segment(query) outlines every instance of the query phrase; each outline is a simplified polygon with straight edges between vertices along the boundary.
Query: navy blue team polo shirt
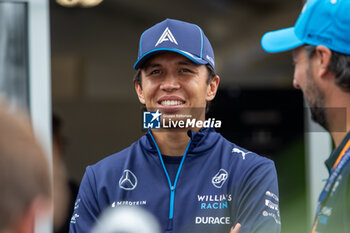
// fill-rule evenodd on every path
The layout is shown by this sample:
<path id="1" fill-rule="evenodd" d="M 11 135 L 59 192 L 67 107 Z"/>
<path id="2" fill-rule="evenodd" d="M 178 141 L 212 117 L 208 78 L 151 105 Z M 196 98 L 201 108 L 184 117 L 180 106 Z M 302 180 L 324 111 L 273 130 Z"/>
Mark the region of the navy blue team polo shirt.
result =
<path id="1" fill-rule="evenodd" d="M 105 208 L 125 205 L 142 207 L 154 214 L 159 221 L 163 232 L 186 233 L 224 232 L 229 233 L 231 227 L 238 222 L 242 224 L 240 233 L 248 233 L 261 232 L 276 233 L 280 232 L 280 221 L 278 191 L 277 177 L 274 163 L 268 159 L 246 150 L 230 142 L 212 129 L 202 129 L 198 132 L 189 131 L 188 135 L 191 139 L 184 155 L 181 159 L 176 176 L 174 171 L 167 172 L 167 168 L 173 170 L 174 162 L 162 156 L 150 131 L 129 147 L 104 159 L 92 166 L 88 166 L 81 183 L 79 193 L 76 200 L 75 209 L 71 220 L 70 233 L 88 233 Z"/>

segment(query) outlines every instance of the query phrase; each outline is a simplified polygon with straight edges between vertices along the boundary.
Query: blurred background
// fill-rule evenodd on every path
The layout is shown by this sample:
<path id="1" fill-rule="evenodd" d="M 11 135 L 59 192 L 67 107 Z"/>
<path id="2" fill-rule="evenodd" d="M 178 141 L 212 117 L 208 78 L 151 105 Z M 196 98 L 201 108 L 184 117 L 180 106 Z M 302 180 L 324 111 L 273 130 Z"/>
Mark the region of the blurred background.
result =
<path id="1" fill-rule="evenodd" d="M 301 92 L 292 88 L 293 66 L 290 52 L 272 55 L 263 51 L 260 45 L 260 38 L 265 32 L 294 25 L 303 5 L 303 1 L 273 0 L 182 0 L 172 1 L 150 0 L 100 0 L 93 6 L 80 5 L 78 0 L 50 0 L 47 6 L 48 11 L 49 59 L 51 90 L 48 100 L 52 100 L 52 111 L 55 115 L 54 127 L 59 146 L 59 153 L 64 162 L 70 183 L 74 187 L 79 184 L 87 166 L 95 163 L 105 157 L 121 150 L 128 146 L 145 133 L 141 129 L 141 106 L 138 101 L 132 80 L 134 75 L 133 65 L 137 58 L 138 40 L 143 31 L 166 18 L 178 19 L 194 23 L 201 27 L 209 39 L 215 52 L 216 70 L 221 79 L 220 88 L 208 115 L 224 121 L 219 131 L 229 140 L 239 145 L 269 158 L 275 162 L 279 179 L 282 232 L 305 232 L 310 230 L 310 216 L 307 198 L 307 164 L 303 99 Z M 37 51 L 27 47 L 28 40 L 12 40 L 6 33 L 14 38 L 26 38 L 32 31 L 25 16 L 35 8 L 37 0 L 27 0 L 28 4 L 20 4 L 14 1 L 0 1 L 0 33 L 0 48 L 0 63 L 0 94 L 15 99 L 14 104 L 33 109 L 30 86 L 27 82 L 32 60 L 28 51 Z M 9 12 L 6 3 L 17 4 L 16 14 Z M 21 85 L 16 85 L 16 79 L 7 79 L 8 75 L 22 78 Z M 16 74 L 3 72 L 12 72 L 17 66 L 22 67 Z M 17 48 L 15 54 L 6 48 L 10 46 Z M 18 19 L 11 23 L 5 23 L 7 18 Z M 90 3 L 94 0 L 85 0 Z M 28 59 L 19 59 L 28 56 Z"/>

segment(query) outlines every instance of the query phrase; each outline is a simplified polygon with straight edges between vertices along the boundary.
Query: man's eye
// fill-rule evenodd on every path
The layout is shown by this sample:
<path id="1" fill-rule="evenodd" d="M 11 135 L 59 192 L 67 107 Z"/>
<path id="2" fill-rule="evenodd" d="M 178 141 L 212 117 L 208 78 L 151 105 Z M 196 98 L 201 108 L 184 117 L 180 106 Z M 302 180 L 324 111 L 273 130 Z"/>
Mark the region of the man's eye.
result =
<path id="1" fill-rule="evenodd" d="M 192 71 L 186 68 L 182 68 L 181 71 L 181 72 L 185 73 L 189 73 L 187 72 L 191 73 Z"/>
<path id="2" fill-rule="evenodd" d="M 150 75 L 158 74 L 162 71 L 158 70 L 154 70 L 150 72 Z"/>

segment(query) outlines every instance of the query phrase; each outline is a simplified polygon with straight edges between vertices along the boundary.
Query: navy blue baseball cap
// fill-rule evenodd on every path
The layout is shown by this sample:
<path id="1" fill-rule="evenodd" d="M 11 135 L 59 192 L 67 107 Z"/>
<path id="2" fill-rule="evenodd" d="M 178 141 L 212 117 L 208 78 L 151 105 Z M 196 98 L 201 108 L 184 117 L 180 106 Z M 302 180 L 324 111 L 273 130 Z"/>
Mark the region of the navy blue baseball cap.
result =
<path id="1" fill-rule="evenodd" d="M 261 43 L 264 50 L 271 53 L 280 52 L 296 48 L 304 44 L 308 44 L 316 46 L 323 45 L 334 51 L 350 55 L 350 0 L 308 0 L 305 5 L 294 27 L 279 30 L 266 33 L 262 38 Z"/>
<path id="2" fill-rule="evenodd" d="M 134 69 L 138 69 L 142 67 L 146 60 L 152 56 L 159 53 L 169 51 L 178 53 L 186 57 L 195 63 L 203 65 L 208 64 L 215 70 L 214 52 L 210 43 L 200 27 L 194 24 L 172 19 L 166 19 L 143 32 L 140 38 L 139 45 L 138 58 L 134 65 Z"/>

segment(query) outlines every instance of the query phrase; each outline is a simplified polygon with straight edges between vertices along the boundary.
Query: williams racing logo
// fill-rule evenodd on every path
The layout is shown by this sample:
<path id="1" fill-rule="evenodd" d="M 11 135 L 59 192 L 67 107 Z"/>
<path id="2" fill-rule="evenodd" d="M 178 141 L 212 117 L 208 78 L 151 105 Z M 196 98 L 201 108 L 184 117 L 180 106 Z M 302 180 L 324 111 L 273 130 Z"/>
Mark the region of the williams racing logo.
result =
<path id="1" fill-rule="evenodd" d="M 231 204 L 232 199 L 232 195 L 230 194 L 220 194 L 216 195 L 197 195 L 198 202 L 201 210 L 210 210 L 214 211 L 219 210 L 228 209 Z M 207 217 L 209 216 L 199 216 L 195 217 L 195 224 L 232 224 L 232 223 L 229 216 L 213 217 L 214 216 Z"/>
<path id="2" fill-rule="evenodd" d="M 228 177 L 228 172 L 226 170 L 222 169 L 220 169 L 218 173 L 212 178 L 212 184 L 217 188 L 221 188 L 227 179 Z"/>

